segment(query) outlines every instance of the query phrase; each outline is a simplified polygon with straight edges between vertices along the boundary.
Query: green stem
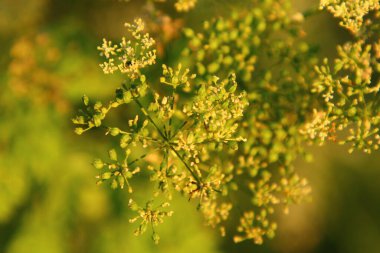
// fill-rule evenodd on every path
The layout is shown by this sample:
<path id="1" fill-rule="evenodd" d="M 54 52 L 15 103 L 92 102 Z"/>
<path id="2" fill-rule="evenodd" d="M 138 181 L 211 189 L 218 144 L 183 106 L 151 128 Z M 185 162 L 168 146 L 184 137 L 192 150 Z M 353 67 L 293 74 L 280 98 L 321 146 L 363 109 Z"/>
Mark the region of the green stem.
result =
<path id="1" fill-rule="evenodd" d="M 154 126 L 157 130 L 158 132 L 165 141 L 168 141 L 167 137 L 164 134 L 156 124 L 150 116 L 146 111 L 142 104 L 140 102 L 137 98 L 134 98 L 135 103 L 136 102 L 140 109 L 147 118 Z"/>
<path id="2" fill-rule="evenodd" d="M 128 166 L 130 166 L 134 164 L 136 162 L 146 157 L 147 154 L 145 154 L 140 157 L 134 160 L 129 163 L 128 162 Z"/>
<path id="3" fill-rule="evenodd" d="M 197 182 L 199 184 L 201 184 L 202 183 L 198 176 L 195 173 L 185 161 L 183 157 L 179 154 L 177 150 L 176 150 L 170 145 L 169 144 L 170 149 L 176 154 L 179 159 L 180 159 L 187 169 L 191 174 Z"/>
<path id="4" fill-rule="evenodd" d="M 165 136 L 157 125 L 146 111 L 142 104 L 140 102 L 137 98 L 134 98 L 135 103 L 136 102 L 140 109 L 147 118 L 153 125 L 164 140 L 166 141 L 170 148 L 177 156 L 182 162 L 185 166 L 186 168 L 197 182 L 199 184 L 201 184 L 201 180 L 199 178 L 195 173 L 185 161 L 182 156 L 178 153 L 178 151 L 173 148 L 166 136 Z"/>

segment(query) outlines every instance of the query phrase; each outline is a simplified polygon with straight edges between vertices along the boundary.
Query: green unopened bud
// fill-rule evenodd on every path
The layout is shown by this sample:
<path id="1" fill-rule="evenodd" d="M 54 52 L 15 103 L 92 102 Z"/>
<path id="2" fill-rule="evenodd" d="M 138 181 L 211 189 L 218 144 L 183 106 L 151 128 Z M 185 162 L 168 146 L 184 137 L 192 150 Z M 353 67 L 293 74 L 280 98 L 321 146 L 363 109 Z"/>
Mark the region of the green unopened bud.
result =
<path id="1" fill-rule="evenodd" d="M 102 160 L 98 159 L 96 159 L 95 161 L 94 159 L 93 166 L 97 169 L 102 169 L 104 166 L 104 164 Z"/>
<path id="2" fill-rule="evenodd" d="M 215 50 L 219 47 L 219 43 L 218 40 L 215 39 L 211 41 L 209 45 L 209 47 L 211 50 Z"/>
<path id="3" fill-rule="evenodd" d="M 125 134 L 125 136 L 124 134 L 120 140 L 120 147 L 122 148 L 126 148 L 128 146 L 129 142 L 131 139 L 130 135 Z"/>
<path id="4" fill-rule="evenodd" d="M 95 103 L 94 108 L 95 110 L 99 111 L 102 107 L 102 103 L 98 101 L 98 102 Z"/>
<path id="5" fill-rule="evenodd" d="M 235 85 L 231 86 L 228 91 L 231 93 L 234 93 L 236 91 L 237 87 L 236 83 Z"/>
<path id="6" fill-rule="evenodd" d="M 119 106 L 120 105 L 119 102 L 112 102 L 111 105 L 112 108 L 115 108 Z"/>
<path id="7" fill-rule="evenodd" d="M 350 117 L 352 117 L 356 115 L 357 109 L 355 107 L 351 107 L 347 112 L 347 115 Z"/>
<path id="8" fill-rule="evenodd" d="M 120 129 L 115 127 L 116 128 L 111 128 L 110 127 L 109 132 L 112 136 L 116 136 L 120 134 Z"/>
<path id="9" fill-rule="evenodd" d="M 206 69 L 204 65 L 198 62 L 196 66 L 197 66 L 197 70 L 200 75 L 203 75 L 206 71 Z"/>
<path id="10" fill-rule="evenodd" d="M 118 184 L 122 190 L 124 187 L 125 181 L 123 177 L 124 176 L 119 175 L 121 176 L 118 176 L 117 181 L 118 179 Z"/>
<path id="11" fill-rule="evenodd" d="M 158 244 L 160 239 L 159 235 L 157 233 L 153 233 L 152 238 L 155 244 Z"/>
<path id="12" fill-rule="evenodd" d="M 233 62 L 233 58 L 230 56 L 226 56 L 223 61 L 223 64 L 227 65 L 227 66 L 232 64 Z"/>
<path id="13" fill-rule="evenodd" d="M 266 29 L 266 22 L 264 21 L 262 21 L 258 23 L 257 27 L 257 31 L 262 32 Z"/>
<path id="14" fill-rule="evenodd" d="M 192 143 L 194 142 L 194 136 L 193 132 L 190 132 L 187 137 L 187 143 L 191 144 Z"/>
<path id="15" fill-rule="evenodd" d="M 101 175 L 101 179 L 106 180 L 110 179 L 112 175 L 112 172 L 106 172 Z"/>
<path id="16" fill-rule="evenodd" d="M 270 143 L 272 139 L 272 135 L 273 135 L 271 131 L 272 130 L 267 129 L 263 129 L 265 130 L 262 130 L 261 134 L 263 143 L 265 144 L 269 144 Z"/>
<path id="17" fill-rule="evenodd" d="M 130 199 L 128 204 L 129 208 L 133 211 L 137 211 L 139 208 L 138 204 L 134 201 L 135 200 Z"/>
<path id="18" fill-rule="evenodd" d="M 258 46 L 261 44 L 261 40 L 259 36 L 254 36 L 252 40 L 253 45 Z"/>
<path id="19" fill-rule="evenodd" d="M 238 150 L 238 146 L 237 142 L 233 141 L 234 142 L 229 142 L 228 144 L 229 148 L 235 151 Z"/>
<path id="20" fill-rule="evenodd" d="M 89 98 L 85 95 L 83 95 L 82 100 L 85 106 L 87 106 L 89 103 Z"/>
<path id="21" fill-rule="evenodd" d="M 85 121 L 83 116 L 79 116 L 73 119 L 72 120 L 73 123 L 76 124 L 85 124 Z"/>
<path id="22" fill-rule="evenodd" d="M 220 66 L 217 62 L 212 62 L 214 63 L 209 64 L 207 68 L 207 69 L 210 74 L 214 73 L 218 71 Z"/>
<path id="23" fill-rule="evenodd" d="M 191 47 L 195 48 L 199 48 L 201 45 L 201 40 L 199 38 L 195 37 L 190 41 L 190 43 Z"/>
<path id="24" fill-rule="evenodd" d="M 95 126 L 98 127 L 101 125 L 101 116 L 99 115 L 94 115 L 93 120 Z"/>
<path id="25" fill-rule="evenodd" d="M 117 181 L 114 179 L 113 179 L 111 184 L 111 188 L 113 189 L 117 189 L 118 185 Z"/>
<path id="26" fill-rule="evenodd" d="M 132 99 L 132 95 L 130 91 L 127 91 L 123 93 L 123 99 L 124 103 L 130 103 Z"/>
<path id="27" fill-rule="evenodd" d="M 225 27 L 225 24 L 223 20 L 219 19 L 216 24 L 216 28 L 218 31 L 222 31 Z"/>
<path id="28" fill-rule="evenodd" d="M 117 161 L 117 154 L 115 150 L 114 149 L 110 149 L 112 150 L 109 150 L 109 158 L 114 161 Z"/>
<path id="29" fill-rule="evenodd" d="M 194 31 L 192 29 L 186 28 L 184 29 L 183 30 L 183 31 L 186 37 L 190 38 L 194 36 Z"/>
<path id="30" fill-rule="evenodd" d="M 199 50 L 196 55 L 198 61 L 202 61 L 204 59 L 205 55 L 205 51 L 203 50 Z"/>
<path id="31" fill-rule="evenodd" d="M 81 135 L 84 131 L 84 129 L 82 128 L 75 128 L 75 133 L 79 135 Z"/>
<path id="32" fill-rule="evenodd" d="M 133 175 L 130 171 L 126 171 L 124 174 L 126 178 L 132 178 Z"/>
<path id="33" fill-rule="evenodd" d="M 269 231 L 268 229 L 266 236 L 271 239 L 275 236 L 275 230 L 271 229 Z"/>

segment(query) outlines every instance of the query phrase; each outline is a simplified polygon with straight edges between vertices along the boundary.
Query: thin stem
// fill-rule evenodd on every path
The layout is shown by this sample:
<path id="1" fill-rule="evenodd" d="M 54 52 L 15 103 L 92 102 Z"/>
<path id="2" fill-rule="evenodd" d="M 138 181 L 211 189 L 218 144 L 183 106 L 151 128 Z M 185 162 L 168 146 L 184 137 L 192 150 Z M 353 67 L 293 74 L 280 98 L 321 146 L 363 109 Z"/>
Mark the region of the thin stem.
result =
<path id="1" fill-rule="evenodd" d="M 167 137 L 165 135 L 156 124 L 150 116 L 146 111 L 142 104 L 140 102 L 137 98 L 134 98 L 135 103 L 136 102 L 140 109 L 147 118 L 155 127 L 161 136 L 165 141 L 168 141 Z"/>
<path id="2" fill-rule="evenodd" d="M 171 139 L 171 131 L 172 121 L 172 117 L 170 117 L 169 122 L 168 138 Z M 172 91 L 171 102 L 171 109 L 173 112 L 174 108 L 174 90 Z"/>
<path id="3" fill-rule="evenodd" d="M 130 166 L 134 164 L 136 162 L 144 158 L 144 156 L 145 158 L 147 154 L 145 154 L 140 157 L 134 160 L 129 163 L 128 162 L 128 166 Z"/>
<path id="4" fill-rule="evenodd" d="M 173 148 L 166 136 L 165 136 L 157 125 L 146 111 L 143 106 L 137 98 L 134 98 L 135 103 L 136 102 L 140 109 L 147 118 L 153 125 L 157 130 L 161 136 L 167 143 L 170 148 L 177 156 L 182 162 L 185 166 L 186 168 L 191 174 L 198 184 L 201 184 L 201 180 L 199 178 L 195 173 L 185 161 L 182 156 L 178 153 L 178 151 Z"/>
<path id="5" fill-rule="evenodd" d="M 162 142 L 163 141 L 154 138 L 142 135 L 137 133 L 129 132 L 125 131 L 120 129 L 120 134 L 130 135 L 133 136 L 137 136 L 139 138 L 145 139 L 145 140 L 159 143 L 160 145 Z M 108 130 L 108 131 L 112 128 L 104 125 L 100 126 Z M 108 134 L 108 133 L 109 132 L 105 133 Z"/>
<path id="6" fill-rule="evenodd" d="M 173 135 L 172 137 L 171 135 L 171 139 L 173 139 L 175 136 L 176 138 L 176 136 L 188 122 L 188 120 L 185 120 L 182 124 L 176 131 Z"/>
<path id="7" fill-rule="evenodd" d="M 122 176 L 126 184 L 127 184 L 128 190 L 130 193 L 132 191 L 132 187 L 130 186 L 129 182 L 123 172 L 122 168 L 121 168 L 118 170 L 119 172 Z"/>
<path id="8" fill-rule="evenodd" d="M 176 131 L 170 139 L 172 139 L 176 137 L 176 136 L 180 131 L 181 130 L 185 127 L 185 126 L 190 120 L 190 119 L 194 117 L 194 115 L 191 116 L 183 122 L 183 123 Z M 192 124 L 190 127 L 190 128 L 195 124 L 194 120 Z"/>
<path id="9" fill-rule="evenodd" d="M 176 154 L 179 159 L 180 159 L 187 169 L 191 174 L 197 182 L 199 185 L 201 182 L 201 181 L 197 175 L 195 173 L 185 161 L 182 156 L 178 153 L 178 151 L 174 149 L 171 145 L 169 145 L 170 149 Z"/>
<path id="10" fill-rule="evenodd" d="M 168 130 L 164 122 L 163 127 L 164 129 L 164 133 L 167 139 L 168 139 Z"/>

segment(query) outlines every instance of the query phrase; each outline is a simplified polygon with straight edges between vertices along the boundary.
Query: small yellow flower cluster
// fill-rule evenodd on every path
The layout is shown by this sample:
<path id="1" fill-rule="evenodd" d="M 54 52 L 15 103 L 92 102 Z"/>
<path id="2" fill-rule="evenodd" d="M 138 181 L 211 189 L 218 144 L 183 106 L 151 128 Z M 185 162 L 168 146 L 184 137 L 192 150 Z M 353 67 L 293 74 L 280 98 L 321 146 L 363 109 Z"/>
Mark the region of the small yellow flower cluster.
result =
<path id="1" fill-rule="evenodd" d="M 253 239 L 254 243 L 262 245 L 264 236 L 269 238 L 273 237 L 277 226 L 275 222 L 270 222 L 270 218 L 275 212 L 277 207 L 281 207 L 286 215 L 289 211 L 289 206 L 307 200 L 311 190 L 305 178 L 302 178 L 294 172 L 292 167 L 282 167 L 280 170 L 280 180 L 274 179 L 272 173 L 266 170 L 262 170 L 257 180 L 249 182 L 249 189 L 252 193 L 251 203 L 258 208 L 246 212 L 241 218 L 241 223 L 238 229 L 239 234 L 233 238 L 237 242 L 248 239 Z"/>
<path id="2" fill-rule="evenodd" d="M 195 79 L 196 75 L 194 74 L 188 76 L 190 71 L 187 67 L 183 72 L 182 70 L 182 66 L 180 63 L 175 71 L 173 68 L 172 68 L 165 65 L 161 66 L 163 67 L 163 75 L 160 80 L 161 83 L 164 84 L 172 86 L 175 90 L 178 86 L 184 85 L 186 89 L 190 87 L 190 80 L 191 80 Z"/>
<path id="3" fill-rule="evenodd" d="M 264 235 L 270 238 L 274 237 L 277 226 L 275 223 L 270 223 L 267 217 L 268 214 L 267 211 L 262 210 L 259 214 L 252 211 L 245 212 L 240 219 L 240 224 L 238 227 L 238 232 L 243 233 L 243 235 L 237 235 L 233 237 L 235 243 L 240 242 L 245 240 L 252 239 L 255 244 L 262 244 L 264 240 Z"/>
<path id="4" fill-rule="evenodd" d="M 237 123 L 228 127 L 228 122 L 239 118 L 243 116 L 243 112 L 249 103 L 245 100 L 246 96 L 245 92 L 235 95 L 234 93 L 237 88 L 236 77 L 235 75 L 231 75 L 228 81 L 221 84 L 219 84 L 218 79 L 215 77 L 211 85 L 202 85 L 201 89 L 196 97 L 190 107 L 184 107 L 183 111 L 187 116 L 191 117 L 193 114 L 202 115 L 202 119 L 205 127 L 207 128 L 206 137 L 207 138 L 222 142 L 231 138 L 236 131 L 237 127 Z"/>
<path id="5" fill-rule="evenodd" d="M 131 152 L 130 148 L 125 150 L 125 158 L 123 163 L 119 163 L 117 153 L 115 149 L 111 149 L 109 152 L 109 157 L 111 161 L 110 163 L 106 163 L 99 159 L 96 159 L 93 164 L 96 169 L 100 170 L 105 169 L 101 174 L 96 177 L 98 179 L 97 184 L 99 185 L 106 181 L 111 180 L 111 188 L 115 189 L 119 187 L 123 189 L 126 184 L 128 189 L 129 194 L 133 192 L 133 189 L 130 184 L 129 181 L 134 175 L 140 172 L 140 168 L 138 167 L 130 168 L 131 162 L 128 163 L 128 158 Z M 114 128 L 109 130 L 112 136 L 114 136 L 124 132 L 116 128 Z"/>
<path id="6" fill-rule="evenodd" d="M 331 132 L 330 129 L 332 129 L 331 122 L 332 119 L 329 119 L 324 111 L 318 111 L 314 108 L 313 115 L 313 120 L 305 125 L 304 129 L 299 130 L 301 133 L 307 135 L 311 140 L 318 139 L 321 146 L 324 143 L 326 139 L 328 139 L 330 134 L 335 134 L 335 132 Z"/>
<path id="7" fill-rule="evenodd" d="M 148 201 L 145 207 L 140 207 L 134 200 L 130 199 L 129 202 L 129 207 L 134 211 L 138 212 L 138 216 L 135 217 L 129 220 L 130 224 L 136 222 L 137 220 L 141 220 L 139 227 L 135 230 L 134 234 L 137 236 L 143 234 L 150 225 L 153 229 L 152 238 L 157 245 L 160 238 L 156 232 L 154 231 L 154 227 L 162 223 L 163 223 L 163 218 L 172 216 L 174 211 L 162 211 L 162 209 L 171 205 L 167 202 L 163 203 L 154 209 L 153 205 L 153 201 Z"/>
<path id="8" fill-rule="evenodd" d="M 359 32 L 363 23 L 364 16 L 371 11 L 380 9 L 380 4 L 379 0 L 320 0 L 320 9 L 326 9 L 330 12 L 336 17 L 342 19 L 340 25 L 348 29 L 355 34 Z"/>
<path id="9" fill-rule="evenodd" d="M 172 107 L 172 101 L 168 101 L 174 98 L 163 96 L 161 99 L 161 96 L 157 93 L 155 93 L 154 96 L 154 102 L 152 102 L 149 106 L 148 111 L 155 113 L 158 117 L 163 119 L 164 120 L 168 120 L 173 117 L 174 110 Z"/>
<path id="10" fill-rule="evenodd" d="M 229 218 L 230 212 L 234 206 L 230 203 L 223 203 L 219 204 L 213 201 L 207 201 L 202 205 L 201 209 L 202 213 L 206 220 L 206 224 L 214 228 Z M 225 236 L 225 230 L 224 226 L 220 226 L 220 231 L 222 236 Z"/>
<path id="11" fill-rule="evenodd" d="M 133 42 L 123 37 L 119 45 L 115 45 L 110 41 L 103 39 L 103 44 L 97 48 L 107 60 L 100 65 L 105 74 L 112 74 L 118 70 L 122 73 L 127 74 L 129 78 L 136 79 L 139 75 L 141 69 L 154 64 L 156 60 L 156 49 L 154 49 L 155 42 L 153 38 L 152 39 L 148 33 L 141 34 L 144 29 L 144 22 L 140 19 L 136 19 L 133 24 L 126 23 L 125 25 L 132 36 L 134 40 Z"/>
<path id="12" fill-rule="evenodd" d="M 325 143 L 325 139 L 337 141 L 338 137 L 337 131 L 341 132 L 345 129 L 349 130 L 348 137 L 340 136 L 339 144 L 351 143 L 350 153 L 355 149 L 362 150 L 367 153 L 371 153 L 374 150 L 378 150 L 380 144 L 379 137 L 380 112 L 377 95 L 380 89 L 380 83 L 373 83 L 373 74 L 380 71 L 379 65 L 376 60 L 376 45 L 367 44 L 364 40 L 359 40 L 355 42 L 348 42 L 343 45 L 338 47 L 338 57 L 335 61 L 333 71 L 330 68 L 326 59 L 324 65 L 315 68 L 319 78 L 314 82 L 312 92 L 319 94 L 323 99 L 322 106 L 323 110 L 315 110 L 312 121 L 306 124 L 302 132 L 321 144 Z"/>

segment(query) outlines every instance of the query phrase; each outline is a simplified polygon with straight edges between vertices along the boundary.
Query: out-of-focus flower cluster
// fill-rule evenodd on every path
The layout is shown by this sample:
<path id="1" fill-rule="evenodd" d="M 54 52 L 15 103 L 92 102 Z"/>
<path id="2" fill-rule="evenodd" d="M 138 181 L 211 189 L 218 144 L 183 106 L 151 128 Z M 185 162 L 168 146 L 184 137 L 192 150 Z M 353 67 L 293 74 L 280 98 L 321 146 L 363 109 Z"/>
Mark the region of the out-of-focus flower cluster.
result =
<path id="1" fill-rule="evenodd" d="M 350 42 L 338 47 L 338 58 L 335 60 L 333 70 L 331 70 L 326 59 L 324 65 L 315 68 L 320 77 L 313 85 L 313 91 L 321 96 L 323 106 L 319 111 L 315 109 L 313 121 L 307 124 L 304 131 L 311 139 L 315 139 L 318 143 L 322 144 L 327 140 L 339 141 L 340 144 L 350 143 L 351 147 L 349 151 L 352 152 L 356 149 L 363 150 L 366 154 L 379 149 L 380 141 L 379 129 L 380 121 L 380 114 L 378 94 L 380 87 L 380 82 L 374 83 L 373 76 L 374 72 L 379 72 L 380 66 L 376 57 L 376 49 L 372 50 L 372 46 L 361 40 L 354 43 Z M 346 128 L 348 133 L 345 132 Z"/>
<path id="2" fill-rule="evenodd" d="M 11 60 L 8 68 L 9 78 L 9 85 L 11 89 L 18 96 L 27 98 L 38 104 L 50 103 L 54 103 L 60 111 L 65 110 L 67 106 L 62 94 L 62 83 L 59 76 L 55 72 L 61 56 L 59 51 L 53 44 L 53 43 L 47 34 L 37 34 L 39 35 L 21 37 L 14 42 L 10 52 Z"/>
<path id="3" fill-rule="evenodd" d="M 246 91 L 250 105 L 244 114 L 243 125 L 239 130 L 242 136 L 247 139 L 246 143 L 241 143 L 233 161 L 233 171 L 237 174 L 236 178 L 246 178 L 241 181 L 235 179 L 237 183 L 228 186 L 249 194 L 250 204 L 245 206 L 242 214 L 242 221 L 246 220 L 245 216 L 256 217 L 239 227 L 236 241 L 251 239 L 256 243 L 262 243 L 265 237 L 273 237 L 276 227 L 275 222 L 270 221 L 276 210 L 288 210 L 290 205 L 309 198 L 310 189 L 306 180 L 297 174 L 293 166 L 294 160 L 299 156 L 307 155 L 303 150 L 303 142 L 305 138 L 299 131 L 312 109 L 313 100 L 310 95 L 310 84 L 316 75 L 310 72 L 317 61 L 315 48 L 303 41 L 304 32 L 302 29 L 303 13 L 290 14 L 290 7 L 288 1 L 252 1 L 252 9 L 246 12 L 232 13 L 230 17 L 220 18 L 205 22 L 202 31 L 198 32 L 188 28 L 183 31 L 189 42 L 183 54 L 191 59 L 192 67 L 197 73 L 199 78 L 209 80 L 213 75 L 222 76 L 236 72 L 239 88 Z M 265 222 L 256 222 L 255 219 L 264 219 L 255 213 L 266 212 Z M 224 163 L 231 162 L 231 157 L 226 157 Z M 294 181 L 298 183 L 286 184 Z"/>
<path id="4" fill-rule="evenodd" d="M 186 12 L 194 8 L 197 2 L 197 0 L 177 0 L 177 2 L 175 4 L 175 8 L 176 8 L 178 12 Z"/>
<path id="5" fill-rule="evenodd" d="M 145 25 L 141 19 L 136 19 L 133 24 L 126 23 L 125 25 L 135 41 L 128 40 L 124 36 L 118 46 L 110 41 L 103 39 L 103 44 L 97 48 L 101 53 L 101 55 L 105 57 L 107 61 L 101 64 L 100 64 L 105 74 L 111 74 L 118 70 L 122 73 L 126 73 L 132 79 L 136 79 L 139 75 L 141 69 L 147 66 L 155 64 L 156 58 L 156 49 L 154 49 L 155 41 L 150 37 L 148 33 L 142 34 Z"/>

